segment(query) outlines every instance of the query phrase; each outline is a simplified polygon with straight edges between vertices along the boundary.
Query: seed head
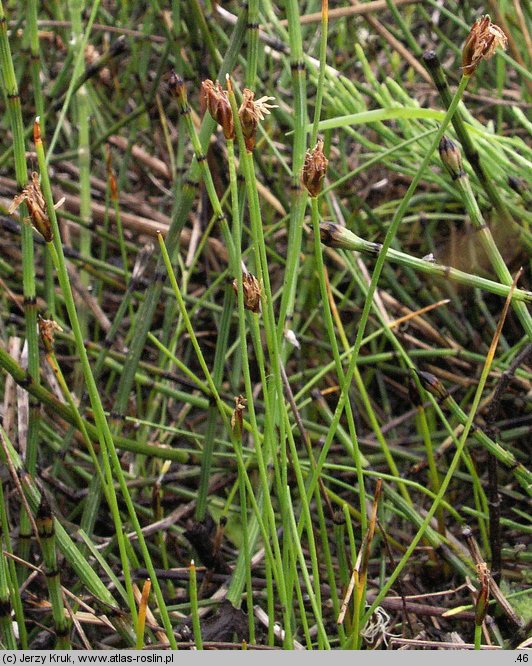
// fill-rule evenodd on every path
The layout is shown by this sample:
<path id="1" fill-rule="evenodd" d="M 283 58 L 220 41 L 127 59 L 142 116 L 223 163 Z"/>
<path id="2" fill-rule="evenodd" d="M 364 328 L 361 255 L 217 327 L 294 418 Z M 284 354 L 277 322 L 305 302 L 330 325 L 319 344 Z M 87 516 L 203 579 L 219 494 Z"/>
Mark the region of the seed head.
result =
<path id="1" fill-rule="evenodd" d="M 418 376 L 424 389 L 430 393 L 439 400 L 444 401 L 449 395 L 447 390 L 440 380 L 434 375 L 428 372 L 417 370 Z"/>
<path id="2" fill-rule="evenodd" d="M 53 235 L 50 221 L 47 212 L 46 204 L 40 186 L 39 177 L 37 173 L 33 171 L 31 180 L 26 186 L 20 194 L 15 197 L 9 209 L 11 215 L 21 204 L 24 200 L 26 202 L 33 226 L 39 231 L 47 243 L 52 241 Z"/>
<path id="3" fill-rule="evenodd" d="M 53 352 L 55 332 L 61 332 L 63 329 L 53 320 L 45 319 L 39 315 L 38 320 L 38 324 L 39 332 L 43 346 L 48 354 L 49 353 Z"/>
<path id="4" fill-rule="evenodd" d="M 243 429 L 243 413 L 247 405 L 247 401 L 245 397 L 241 395 L 234 398 L 235 403 L 235 407 L 231 419 L 231 425 L 234 435 L 240 439 L 242 435 Z"/>
<path id="5" fill-rule="evenodd" d="M 443 136 L 439 144 L 439 151 L 442 162 L 453 180 L 455 180 L 465 175 L 463 168 L 460 149 L 458 147 L 453 141 L 446 136 Z"/>
<path id="6" fill-rule="evenodd" d="M 260 313 L 261 307 L 261 287 L 259 282 L 256 277 L 249 273 L 243 275 L 243 285 L 244 307 L 255 314 Z M 233 282 L 233 287 L 236 294 L 238 290 L 236 279 Z"/>
<path id="7" fill-rule="evenodd" d="M 464 75 L 471 76 L 475 71 L 477 66 L 482 60 L 491 58 L 499 46 L 506 50 L 507 42 L 507 38 L 501 28 L 492 23 L 489 15 L 484 15 L 474 23 L 464 44 L 462 52 L 462 67 Z"/>
<path id="8" fill-rule="evenodd" d="M 276 98 L 264 96 L 255 101 L 255 93 L 247 88 L 243 89 L 243 100 L 239 110 L 239 117 L 245 142 L 246 148 L 250 153 L 255 146 L 257 129 L 259 120 L 264 120 L 265 115 L 270 114 L 270 109 L 279 107 L 268 103 Z"/>
<path id="9" fill-rule="evenodd" d="M 302 171 L 302 181 L 308 192 L 311 197 L 317 197 L 321 191 L 323 180 L 326 174 L 328 163 L 323 151 L 323 142 L 320 138 L 313 150 L 307 150 Z"/>
<path id="10" fill-rule="evenodd" d="M 490 586 L 490 573 L 485 562 L 481 562 L 476 565 L 478 578 L 480 583 L 480 589 L 476 600 L 475 609 L 475 622 L 478 627 L 484 622 L 488 609 L 488 605 Z"/>
<path id="11" fill-rule="evenodd" d="M 235 135 L 233 116 L 232 112 L 226 91 L 223 90 L 221 85 L 218 81 L 215 83 L 208 79 L 202 82 L 201 94 L 212 117 L 221 126 L 226 139 L 234 139 Z"/>

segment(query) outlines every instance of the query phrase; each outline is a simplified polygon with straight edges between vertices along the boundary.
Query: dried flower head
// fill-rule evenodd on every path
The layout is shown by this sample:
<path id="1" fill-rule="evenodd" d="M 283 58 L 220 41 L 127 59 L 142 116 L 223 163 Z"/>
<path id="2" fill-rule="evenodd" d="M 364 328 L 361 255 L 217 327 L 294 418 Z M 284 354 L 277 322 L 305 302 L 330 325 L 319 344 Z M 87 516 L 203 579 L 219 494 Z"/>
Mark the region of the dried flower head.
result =
<path id="1" fill-rule="evenodd" d="M 47 243 L 52 241 L 53 237 L 51 225 L 47 212 L 46 205 L 40 186 L 39 177 L 37 173 L 33 171 L 31 180 L 26 186 L 20 194 L 15 197 L 9 209 L 11 215 L 21 204 L 24 200 L 26 202 L 33 226 L 39 231 Z"/>
<path id="2" fill-rule="evenodd" d="M 208 79 L 202 82 L 202 90 L 201 88 L 202 102 L 204 99 L 209 112 L 213 118 L 221 126 L 226 139 L 234 139 L 235 134 L 233 116 L 232 112 L 226 91 L 223 90 L 221 85 L 218 81 L 215 83 Z"/>
<path id="3" fill-rule="evenodd" d="M 234 398 L 235 403 L 235 407 L 231 419 L 231 425 L 233 432 L 233 434 L 239 438 L 241 438 L 243 429 L 243 413 L 247 405 L 247 401 L 245 397 L 241 395 Z"/>
<path id="4" fill-rule="evenodd" d="M 328 161 L 323 152 L 323 141 L 320 139 L 313 150 L 307 150 L 302 171 L 302 181 L 309 193 L 311 197 L 316 197 L 321 192 L 323 180 L 327 171 Z"/>
<path id="5" fill-rule="evenodd" d="M 481 625 L 484 621 L 487 613 L 490 588 L 490 572 L 485 562 L 481 562 L 476 565 L 480 588 L 477 596 L 475 608 L 475 622 L 477 626 Z"/>
<path id="6" fill-rule="evenodd" d="M 45 319 L 39 315 L 38 320 L 39 333 L 41 338 L 42 343 L 47 353 L 51 353 L 53 351 L 55 331 L 60 332 L 63 330 L 54 320 Z"/>
<path id="7" fill-rule="evenodd" d="M 243 276 L 243 285 L 244 307 L 254 313 L 260 313 L 261 307 L 261 287 L 259 282 L 256 277 L 249 273 L 245 273 Z M 238 290 L 236 279 L 233 282 L 233 287 L 236 294 Z"/>
<path id="8" fill-rule="evenodd" d="M 477 66 L 482 60 L 491 58 L 499 46 L 506 50 L 507 42 L 507 38 L 501 28 L 492 23 L 489 15 L 484 15 L 474 23 L 464 44 L 462 52 L 462 67 L 464 75 L 471 76 L 475 71 Z"/>
<path id="9" fill-rule="evenodd" d="M 243 100 L 239 110 L 239 117 L 244 137 L 247 150 L 251 152 L 255 146 L 257 129 L 259 120 L 264 120 L 265 115 L 270 114 L 270 109 L 274 108 L 278 108 L 277 105 L 271 105 L 268 101 L 274 101 L 274 97 L 264 96 L 255 101 L 255 93 L 247 88 L 243 89 Z"/>

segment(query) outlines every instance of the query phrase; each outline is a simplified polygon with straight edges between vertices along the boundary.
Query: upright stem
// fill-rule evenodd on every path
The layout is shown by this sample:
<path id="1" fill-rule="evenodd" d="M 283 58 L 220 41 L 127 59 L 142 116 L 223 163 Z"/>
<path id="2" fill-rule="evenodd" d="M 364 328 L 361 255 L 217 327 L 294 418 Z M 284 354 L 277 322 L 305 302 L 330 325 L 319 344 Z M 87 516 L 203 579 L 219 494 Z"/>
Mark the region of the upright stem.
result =
<path id="1" fill-rule="evenodd" d="M 502 221 L 514 225 L 514 220 L 491 178 L 485 171 L 480 159 L 479 153 L 475 146 L 473 141 L 459 112 L 452 115 L 452 122 L 465 154 L 486 194 L 497 211 Z M 423 59 L 438 91 L 444 106 L 449 109 L 453 99 L 446 77 L 437 55 L 433 50 L 423 53 Z"/>
<path id="2" fill-rule="evenodd" d="M 510 288 L 513 283 L 513 278 L 496 244 L 490 229 L 483 218 L 479 207 L 473 193 L 469 179 L 465 171 L 461 170 L 455 177 L 455 182 L 461 194 L 462 199 L 467 210 L 472 224 L 476 231 L 480 241 L 496 274 L 501 282 Z M 529 312 L 527 307 L 524 303 L 516 301 L 512 301 L 512 306 L 520 321 L 529 339 L 532 343 L 532 317 Z"/>
<path id="3" fill-rule="evenodd" d="M 92 373 L 73 297 L 65 261 L 59 228 L 53 204 L 53 199 L 38 122 L 35 124 L 35 143 L 42 181 L 43 192 L 53 232 L 53 240 L 49 245 L 61 288 L 63 293 L 79 356 L 99 436 L 109 497 L 111 501 L 110 508 L 115 524 L 117 541 L 119 546 L 131 615 L 136 624 L 137 612 L 134 596 L 124 534 L 116 496 L 113 475 L 114 471 L 134 529 L 137 535 L 140 548 L 153 585 L 163 623 L 171 646 L 175 649 L 176 644 L 171 622 L 157 577 L 131 497 L 115 447 L 113 439 L 102 404 L 100 394 Z"/>
<path id="4" fill-rule="evenodd" d="M 83 84 L 75 93 L 75 107 L 78 131 L 78 148 L 80 199 L 79 215 L 83 224 L 79 232 L 79 251 L 84 256 L 91 256 L 91 232 L 90 228 L 91 216 L 90 153 L 89 124 L 89 105 L 87 84 Z M 70 0 L 69 5 L 72 27 L 72 35 L 70 47 L 74 56 L 84 47 L 82 16 L 85 4 L 84 0 Z M 81 329 L 86 338 L 88 327 L 88 310 L 83 308 L 79 314 Z M 76 66 L 72 78 L 76 81 L 82 72 L 83 62 L 76 58 Z M 89 287 L 89 275 L 83 271 L 80 276 L 82 286 Z"/>
<path id="5" fill-rule="evenodd" d="M 28 182 L 25 149 L 24 131 L 20 99 L 7 33 L 7 21 L 1 0 L 0 1 L 0 66 L 2 74 L 0 78 L 3 84 L 11 124 L 17 188 L 21 192 Z M 33 382 L 40 384 L 39 367 L 39 354 L 37 328 L 37 309 L 35 276 L 33 234 L 26 204 L 23 202 L 20 207 L 22 224 L 21 231 L 24 308 L 26 328 L 26 339 L 28 355 L 27 370 Z M 25 444 L 25 461 L 29 474 L 35 474 L 39 433 L 40 410 L 38 403 L 30 397 L 30 406 L 27 437 Z M 21 559 L 27 559 L 29 553 L 30 523 L 23 509 L 21 517 L 19 546 Z"/>
<path id="6" fill-rule="evenodd" d="M 145 299 L 140 308 L 136 318 L 132 336 L 132 340 L 124 370 L 120 377 L 116 398 L 113 409 L 120 414 L 124 413 L 126 409 L 138 366 L 161 294 L 166 272 L 161 258 L 155 270 L 153 281 L 147 291 Z M 166 244 L 171 257 L 179 246 L 180 235 L 196 196 L 199 173 L 199 166 L 195 158 L 179 192 L 172 215 L 172 221 L 166 239 Z M 233 34 L 218 74 L 218 80 L 224 80 L 226 74 L 230 72 L 237 60 L 246 31 L 247 17 L 247 3 L 244 2 L 234 29 Z M 210 115 L 206 113 L 199 134 L 199 139 L 204 152 L 207 148 L 215 124 Z"/>
<path id="7" fill-rule="evenodd" d="M 455 111 L 467 85 L 469 77 L 463 76 L 450 106 L 434 139 L 409 187 L 395 213 L 379 253 L 365 300 L 349 365 L 345 377 L 345 381 L 323 449 L 330 447 L 344 408 L 348 393 L 348 389 L 351 385 L 371 308 L 373 304 L 373 299 L 386 257 L 388 251 L 395 236 L 400 223 L 407 209 L 411 199 L 448 125 Z M 313 475 L 309 490 L 309 494 L 317 481 L 317 473 L 322 469 L 318 461 L 318 466 Z M 325 462 L 320 457 L 321 465 Z"/>
<path id="8" fill-rule="evenodd" d="M 308 192 L 301 186 L 301 174 L 306 148 L 307 105 L 306 94 L 306 68 L 302 43 L 298 3 L 294 0 L 287 0 L 285 4 L 287 16 L 290 45 L 290 64 L 292 75 L 292 85 L 294 97 L 294 141 L 292 151 L 291 201 L 286 264 L 277 329 L 278 340 L 281 341 L 284 332 L 291 327 L 291 321 L 294 315 L 295 294 L 298 278 L 298 270 L 301 248 L 303 220 Z M 286 357 L 286 350 L 282 356 Z"/>
<path id="9" fill-rule="evenodd" d="M 334 328 L 325 281 L 325 271 L 320 240 L 318 197 L 311 197 L 311 212 L 314 235 L 314 242 L 316 269 L 318 276 L 320 287 L 323 311 L 329 339 L 332 349 L 337 374 L 341 385 L 345 387 L 345 376 L 338 346 L 334 332 Z M 359 447 L 350 399 L 347 397 L 345 402 L 349 428 L 349 432 L 353 445 L 353 455 L 357 474 L 359 503 L 361 518 L 361 528 L 364 533 L 367 527 L 365 491 L 363 472 L 364 466 Z"/>

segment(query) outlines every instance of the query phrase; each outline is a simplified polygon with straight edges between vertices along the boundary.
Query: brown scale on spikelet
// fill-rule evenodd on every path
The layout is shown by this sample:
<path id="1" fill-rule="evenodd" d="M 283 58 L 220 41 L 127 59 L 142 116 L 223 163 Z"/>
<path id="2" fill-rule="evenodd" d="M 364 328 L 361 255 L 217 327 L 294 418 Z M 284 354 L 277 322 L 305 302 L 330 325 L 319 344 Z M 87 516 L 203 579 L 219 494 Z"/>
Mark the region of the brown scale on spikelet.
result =
<path id="1" fill-rule="evenodd" d="M 266 114 L 270 114 L 270 109 L 277 108 L 277 105 L 272 105 L 268 103 L 274 100 L 274 97 L 263 96 L 257 100 L 254 99 L 255 93 L 248 88 L 244 88 L 243 93 L 243 100 L 239 110 L 239 117 L 245 142 L 246 149 L 251 152 L 255 146 L 257 129 L 260 120 L 264 120 Z"/>
<path id="2" fill-rule="evenodd" d="M 302 171 L 302 181 L 308 192 L 311 197 L 317 197 L 321 191 L 323 180 L 326 174 L 328 163 L 323 151 L 323 141 L 320 139 L 313 150 L 307 150 Z"/>
<path id="3" fill-rule="evenodd" d="M 507 45 L 507 38 L 501 28 L 492 23 L 489 15 L 484 15 L 474 23 L 464 44 L 462 52 L 462 67 L 464 75 L 469 76 L 475 72 L 476 68 L 481 61 L 491 58 L 499 46 L 505 49 Z"/>
<path id="4" fill-rule="evenodd" d="M 30 182 L 26 185 L 21 193 L 15 197 L 9 209 L 11 215 L 21 204 L 24 200 L 26 202 L 33 226 L 40 232 L 46 242 L 52 242 L 53 236 L 51 225 L 47 212 L 46 205 L 40 186 L 39 177 L 37 173 L 33 172 Z"/>
<path id="5" fill-rule="evenodd" d="M 202 98 L 202 103 L 205 103 L 210 114 L 222 128 L 225 139 L 234 139 L 235 135 L 233 115 L 228 98 L 227 92 L 223 90 L 221 84 L 217 81 L 214 83 L 208 79 L 202 82 L 201 94 Z"/>

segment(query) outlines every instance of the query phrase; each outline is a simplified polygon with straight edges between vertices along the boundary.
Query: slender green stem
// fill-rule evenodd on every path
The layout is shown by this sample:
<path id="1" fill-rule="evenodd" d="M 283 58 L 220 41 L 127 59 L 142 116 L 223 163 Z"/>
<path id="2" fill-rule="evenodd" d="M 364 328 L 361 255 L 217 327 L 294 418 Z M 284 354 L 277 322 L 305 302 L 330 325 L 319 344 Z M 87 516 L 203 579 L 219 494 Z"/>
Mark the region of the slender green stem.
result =
<path id="1" fill-rule="evenodd" d="M 91 204 L 90 161 L 91 163 L 89 128 L 89 102 L 87 85 L 83 84 L 75 93 L 75 107 L 78 131 L 78 158 L 79 168 L 80 202 L 79 215 L 85 226 L 80 229 L 79 246 L 80 252 L 85 256 L 91 256 L 91 238 L 90 225 L 92 217 Z M 69 0 L 69 8 L 72 26 L 72 36 L 70 45 L 76 64 L 73 74 L 73 80 L 77 79 L 82 72 L 83 60 L 76 57 L 78 53 L 78 49 L 82 50 L 84 39 L 82 21 L 82 14 L 85 4 L 84 0 Z M 86 338 L 88 329 L 87 310 L 82 309 L 79 314 L 81 328 Z M 80 276 L 83 286 L 88 287 L 89 283 L 89 276 L 83 271 Z"/>
<path id="2" fill-rule="evenodd" d="M 14 633 L 11 615 L 12 606 L 11 601 L 11 593 L 9 583 L 9 570 L 7 557 L 4 554 L 4 550 L 10 552 L 4 543 L 6 536 L 7 518 L 5 515 L 5 508 L 2 484 L 0 484 L 0 498 L 1 506 L 0 511 L 2 512 L 0 534 L 0 633 L 4 648 L 8 650 L 17 650 L 17 641 Z"/>
<path id="3" fill-rule="evenodd" d="M 503 221 L 514 225 L 514 221 L 492 178 L 487 174 L 481 162 L 479 153 L 459 112 L 453 115 L 452 120 L 453 126 L 462 145 L 467 158 L 487 195 Z M 423 57 L 425 63 L 445 107 L 450 108 L 452 101 L 452 95 L 445 75 L 435 51 L 426 51 Z"/>
<path id="4" fill-rule="evenodd" d="M 1 80 L 7 104 L 12 133 L 15 173 L 18 191 L 22 191 L 28 182 L 24 133 L 21 104 L 7 33 L 7 19 L 5 15 L 2 2 L 0 0 L 0 65 L 2 73 Z M 28 356 L 27 365 L 28 373 L 34 382 L 40 383 L 39 366 L 39 356 L 37 332 L 37 305 L 35 279 L 34 250 L 32 229 L 26 203 L 22 202 L 20 207 L 22 220 L 21 235 L 24 307 Z M 36 469 L 40 414 L 38 405 L 30 399 L 30 406 L 25 457 L 27 468 L 30 474 L 34 474 Z M 20 521 L 19 553 L 22 559 L 28 559 L 30 544 L 28 538 L 30 531 L 29 518 L 22 509 Z M 24 571 L 20 569 L 21 576 Z"/>
<path id="5" fill-rule="evenodd" d="M 35 519 L 43 555 L 46 580 L 51 603 L 55 629 L 57 640 L 56 649 L 71 649 L 69 621 L 65 615 L 65 610 L 61 588 L 60 577 L 56 553 L 54 520 L 51 509 L 45 498 L 41 495 L 41 501 Z"/>
<path id="6" fill-rule="evenodd" d="M 246 87 L 250 89 L 254 90 L 257 73 L 259 50 L 259 0 L 248 0 L 248 7 L 247 44 L 246 79 Z"/>
<path id="7" fill-rule="evenodd" d="M 316 97 L 313 123 L 310 140 L 311 149 L 316 144 L 323 100 L 326 68 L 327 43 L 328 33 L 328 0 L 322 0 L 322 13 L 319 58 L 320 63 L 316 93 Z"/>
<path id="8" fill-rule="evenodd" d="M 337 374 L 341 385 L 345 386 L 345 376 L 336 339 L 325 279 L 325 270 L 320 239 L 318 199 L 311 196 L 311 212 L 314 235 L 314 254 L 321 295 L 323 311 L 329 339 L 332 349 Z M 361 529 L 365 532 L 367 519 L 366 514 L 365 486 L 362 471 L 365 465 L 360 453 L 351 404 L 349 397 L 346 401 L 346 414 L 348 419 L 349 433 L 353 448 L 353 455 L 358 481 L 359 504 L 362 520 Z"/>
<path id="9" fill-rule="evenodd" d="M 48 243 L 57 273 L 72 327 L 87 389 L 93 410 L 98 431 L 106 480 L 109 492 L 110 506 L 116 530 L 117 541 L 119 546 L 131 614 L 136 623 L 137 613 L 133 591 L 129 563 L 125 547 L 125 540 L 113 480 L 113 471 L 116 476 L 134 528 L 138 538 L 140 548 L 153 585 L 165 629 L 171 646 L 175 647 L 175 640 L 170 619 L 153 564 L 129 492 L 102 404 L 101 399 L 90 365 L 74 302 L 65 262 L 57 220 L 54 209 L 53 200 L 38 123 L 36 123 L 36 149 L 41 175 L 43 192 L 53 232 L 53 241 Z"/>
<path id="10" fill-rule="evenodd" d="M 435 277 L 440 277 L 473 288 L 478 288 L 503 297 L 507 297 L 511 290 L 511 282 L 502 284 L 448 266 L 435 263 L 431 257 L 421 259 L 390 248 L 386 253 L 386 260 Z M 365 240 L 359 237 L 350 231 L 336 224 L 325 222 L 320 227 L 322 239 L 325 245 L 360 252 L 375 257 L 380 257 L 385 252 L 382 244 Z M 527 290 L 515 289 L 512 294 L 512 301 L 523 303 L 532 303 L 532 292 Z"/>
<path id="11" fill-rule="evenodd" d="M 313 590 L 312 583 L 306 565 L 303 552 L 299 540 L 297 527 L 292 502 L 290 496 L 290 488 L 287 486 L 287 493 L 289 505 L 289 522 L 292 534 L 293 541 L 302 573 L 315 617 L 318 629 L 318 634 L 321 636 L 325 649 L 330 649 L 330 645 L 323 622 L 321 609 Z"/>
<path id="12" fill-rule="evenodd" d="M 291 185 L 292 190 L 290 211 L 289 234 L 287 242 L 287 259 L 277 327 L 277 335 L 280 342 L 283 335 L 292 325 L 296 289 L 298 278 L 298 270 L 301 248 L 303 219 L 305 210 L 307 195 L 306 189 L 301 186 L 301 172 L 303 165 L 306 147 L 307 117 L 306 78 L 306 68 L 302 43 L 301 31 L 298 2 L 294 0 L 287 0 L 285 4 L 288 22 L 288 27 L 290 46 L 290 63 L 292 78 L 292 86 L 294 98 L 293 105 L 294 139 L 292 150 L 292 162 Z"/>
<path id="13" fill-rule="evenodd" d="M 238 330 L 242 361 L 242 368 L 247 406 L 254 441 L 258 443 L 262 440 L 259 430 L 255 410 L 255 403 L 249 363 L 246 324 L 246 313 L 244 304 L 242 258 L 242 251 L 241 247 L 242 237 L 241 221 L 233 140 L 227 140 L 229 175 L 230 179 L 233 241 L 235 250 L 234 263 L 236 271 L 238 322 Z M 256 522 L 249 525 L 245 550 L 238 560 L 228 592 L 228 598 L 235 606 L 239 603 L 243 587 L 244 576 L 242 570 L 244 566 L 248 572 L 247 559 L 258 535 L 258 527 Z M 256 448 L 261 470 L 262 492 L 264 497 L 269 497 L 271 485 L 268 480 L 266 472 L 266 462 L 271 458 L 266 451 L 266 456 L 262 456 L 262 444 Z M 255 350 L 261 374 L 265 377 L 264 360 L 259 338 L 254 334 Z M 245 490 L 245 481 L 239 471 L 239 480 L 242 504 L 246 499 L 242 494 Z M 258 328 L 257 323 L 258 313 L 249 313 L 253 330 Z M 269 393 L 265 392 L 266 400 Z"/>
<path id="14" fill-rule="evenodd" d="M 98 458 L 91 441 L 85 423 L 82 418 L 78 408 L 70 391 L 54 352 L 50 352 L 46 354 L 48 362 L 58 382 L 63 395 L 67 402 L 74 417 L 75 423 L 82 435 L 96 469 L 97 475 L 100 480 L 103 489 L 106 490 L 105 481 Z"/>
<path id="15" fill-rule="evenodd" d="M 479 427 L 475 425 L 472 428 L 472 436 L 492 455 L 504 465 L 510 469 L 512 473 L 526 491 L 532 495 L 532 472 L 527 469 L 524 465 L 517 460 L 513 454 L 502 447 L 499 443 L 494 441 Z M 428 381 L 423 379 L 423 373 L 420 373 L 424 385 L 427 390 L 431 391 L 431 399 L 433 404 L 437 404 L 435 398 L 453 414 L 457 420 L 465 426 L 468 421 L 468 416 L 443 386 L 440 382 L 434 383 L 434 377 L 431 375 Z"/>
<path id="16" fill-rule="evenodd" d="M 199 612 L 197 588 L 197 583 L 196 568 L 193 560 L 191 562 L 189 568 L 190 579 L 189 583 L 189 587 L 190 609 L 192 621 L 194 641 L 197 650 L 203 650 L 203 645 Z"/>
<path id="17" fill-rule="evenodd" d="M 78 43 L 78 47 L 74 56 L 74 72 L 81 72 L 81 65 L 83 61 L 85 50 L 92 27 L 98 13 L 101 0 L 95 0 L 92 5 L 91 12 L 82 37 L 81 32 L 77 32 L 81 38 Z M 76 86 L 77 80 L 75 76 L 71 78 L 59 117 L 55 126 L 54 133 L 48 147 L 47 154 L 46 163 L 48 163 L 52 155 L 66 116 L 72 97 L 76 91 Z M 74 2 L 80 2 L 80 0 L 74 0 Z"/>
<path id="18" fill-rule="evenodd" d="M 364 616 L 362 625 L 364 625 L 390 589 L 406 564 L 430 523 L 445 493 L 458 466 L 476 415 L 489 374 L 496 348 L 497 338 L 495 338 L 490 349 L 483 367 L 468 416 L 454 455 L 434 501 L 426 516 L 403 556 Z"/>
<path id="19" fill-rule="evenodd" d="M 162 291 L 165 272 L 162 260 L 157 264 L 154 279 L 148 290 L 144 301 L 137 315 L 132 337 L 132 342 L 128 354 L 128 359 L 120 378 L 113 410 L 121 414 L 125 413 L 129 398 L 129 394 L 134 382 L 136 372 Z M 200 171 L 198 161 L 194 159 L 183 185 L 179 185 L 179 196 L 176 201 L 172 216 L 172 220 L 166 241 L 170 255 L 174 254 L 179 244 L 180 235 L 196 196 L 196 189 Z M 242 7 L 224 58 L 218 74 L 218 80 L 224 80 L 226 74 L 231 71 L 238 56 L 245 35 L 248 15 L 246 2 Z M 206 150 L 215 125 L 210 115 L 206 113 L 199 134 L 199 138 L 203 152 Z"/>
<path id="20" fill-rule="evenodd" d="M 59 400 L 43 386 L 32 381 L 27 372 L 0 346 L 0 366 L 13 377 L 16 382 L 41 403 L 49 408 L 52 412 L 72 425 L 78 426 L 78 416 L 69 406 Z M 148 445 L 144 445 L 134 440 L 114 435 L 115 446 L 121 449 L 153 457 L 184 462 L 187 458 L 187 454 L 178 449 L 171 449 Z M 94 424 L 82 419 L 84 429 L 93 442 L 98 442 L 98 431 Z M 204 408 L 209 402 L 202 400 L 199 404 Z"/>
<path id="21" fill-rule="evenodd" d="M 118 612 L 113 615 L 111 621 L 120 633 L 134 646 L 135 638 L 129 619 L 121 613 L 112 595 L 97 573 L 87 562 L 71 538 L 59 522 L 54 517 L 54 527 L 57 543 L 62 553 L 81 581 L 102 605 L 104 613 L 114 609 Z M 4 430 L 0 426 L 0 435 L 3 445 L 0 449 L 0 458 L 5 465 L 8 459 L 18 476 L 25 479 L 22 486 L 26 499 L 32 511 L 36 513 L 41 502 L 41 495 L 34 481 L 25 471 L 21 459 L 11 443 Z"/>
<path id="22" fill-rule="evenodd" d="M 417 406 L 417 414 L 419 425 L 423 438 L 427 459 L 432 491 L 437 494 L 440 488 L 441 480 L 437 468 L 434 453 L 431 432 L 428 424 L 426 412 L 423 405 L 421 404 Z M 439 507 L 437 511 L 437 516 L 439 532 L 444 535 L 446 530 L 445 525 L 443 507 Z"/>
<path id="23" fill-rule="evenodd" d="M 474 639 L 474 649 L 476 650 L 480 650 L 481 648 L 482 630 L 482 624 L 475 624 Z"/>
<path id="24" fill-rule="evenodd" d="M 461 194 L 461 196 L 474 228 L 496 274 L 501 282 L 510 288 L 513 283 L 513 278 L 496 244 L 490 229 L 483 218 L 480 209 L 473 193 L 469 179 L 466 173 L 462 169 L 457 173 L 454 181 Z M 532 341 L 532 317 L 529 312 L 525 303 L 512 301 L 512 306 L 518 317 L 530 341 Z"/>

